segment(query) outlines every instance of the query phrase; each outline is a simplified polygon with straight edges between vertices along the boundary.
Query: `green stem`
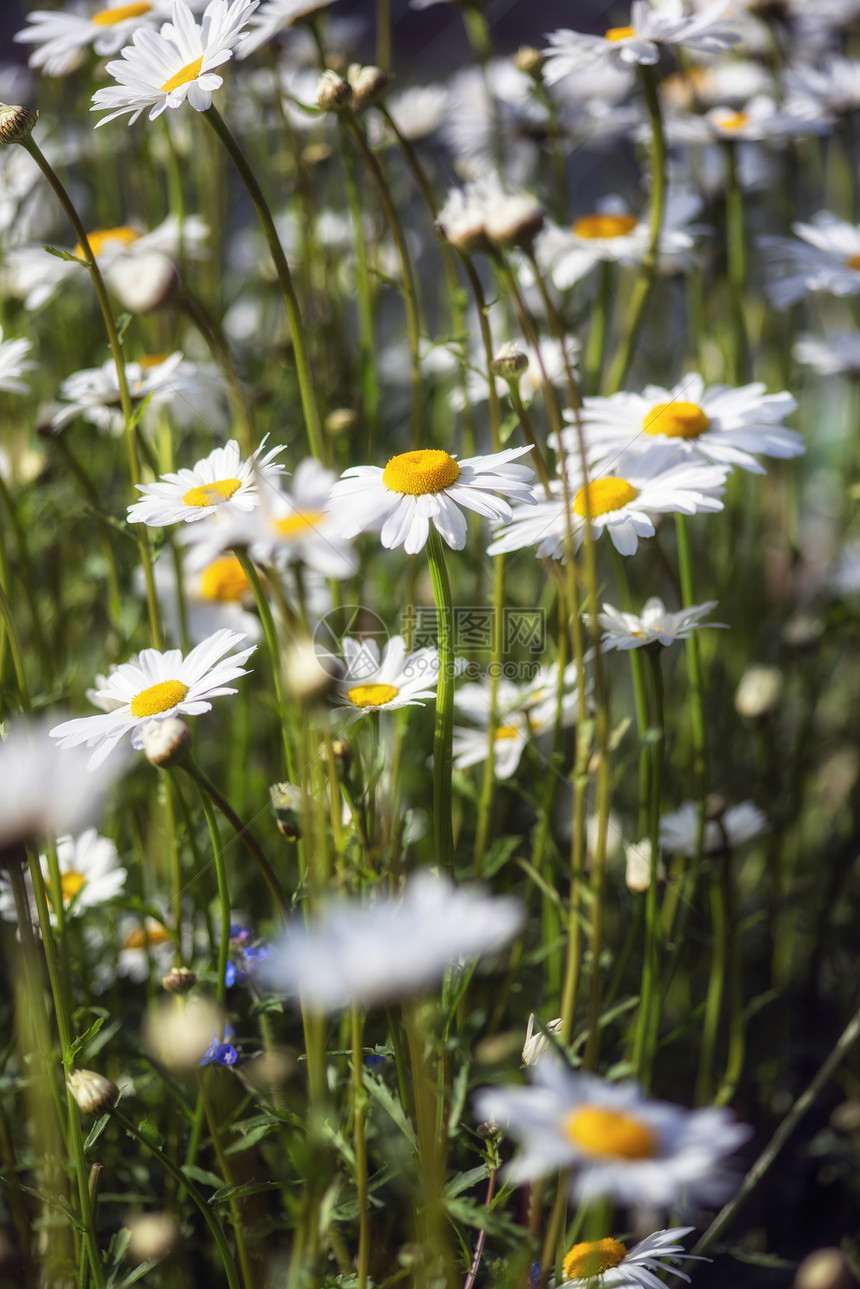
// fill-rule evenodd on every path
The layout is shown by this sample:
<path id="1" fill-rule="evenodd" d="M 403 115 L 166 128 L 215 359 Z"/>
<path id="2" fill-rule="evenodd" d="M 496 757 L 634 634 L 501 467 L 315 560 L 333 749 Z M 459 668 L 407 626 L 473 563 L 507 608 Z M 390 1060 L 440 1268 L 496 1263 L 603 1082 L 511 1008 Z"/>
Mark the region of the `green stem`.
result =
<path id="1" fill-rule="evenodd" d="M 363 411 L 369 434 L 373 437 L 378 429 L 379 401 L 379 388 L 374 337 L 374 303 L 368 266 L 366 237 L 362 224 L 362 213 L 355 171 L 356 163 L 348 145 L 346 125 L 340 120 L 343 163 L 346 193 L 353 231 L 358 331 L 358 351 L 361 373 Z"/>
<path id="2" fill-rule="evenodd" d="M 665 738 L 664 699 L 660 652 L 664 646 L 657 643 L 646 649 L 651 669 L 656 737 L 651 746 L 651 772 L 649 808 L 650 872 L 645 904 L 646 926 L 642 979 L 634 1054 L 634 1065 L 645 1090 L 650 1086 L 656 1038 L 658 1033 L 661 998 L 658 986 L 660 948 L 662 936 L 662 927 L 657 896 L 658 885 L 659 841 Z"/>
<path id="3" fill-rule="evenodd" d="M 301 400 L 310 451 L 317 460 L 324 460 L 321 425 L 308 353 L 308 347 L 300 309 L 286 258 L 265 196 L 239 144 L 213 104 L 203 113 L 237 169 L 253 203 L 263 230 L 280 285 L 291 333 Z"/>
<path id="4" fill-rule="evenodd" d="M 727 163 L 726 212 L 726 250 L 731 313 L 733 328 L 733 341 L 732 369 L 734 383 L 741 384 L 748 375 L 748 345 L 743 301 L 747 275 L 743 203 L 743 196 L 738 178 L 736 148 L 732 140 L 724 144 Z"/>
<path id="5" fill-rule="evenodd" d="M 219 1128 L 205 1086 L 204 1073 L 198 1068 L 195 1072 L 200 1097 L 203 1105 L 212 1145 L 224 1183 L 228 1186 L 234 1186 L 232 1171 L 221 1142 Z M 239 1262 L 244 1289 L 253 1289 L 254 1277 L 245 1236 L 245 1226 L 239 1201 L 235 1195 L 231 1195 L 228 1201 L 235 1236 L 237 1257 Z"/>
<path id="6" fill-rule="evenodd" d="M 357 1274 L 357 1289 L 366 1289 L 367 1283 L 370 1243 L 367 1153 L 365 1127 L 365 1110 L 366 1094 L 363 1083 L 362 1017 L 359 1008 L 354 1003 L 351 1009 L 353 1100 L 356 1185 L 359 1225 L 359 1244 Z"/>
<path id="7" fill-rule="evenodd" d="M 218 825 L 214 810 L 208 795 L 198 782 L 198 794 L 209 831 L 217 880 L 221 920 L 216 989 L 216 996 L 218 1003 L 223 1005 L 226 997 L 226 972 L 228 957 L 231 921 L 231 910 L 228 885 Z"/>
<path id="8" fill-rule="evenodd" d="M 501 554 L 494 557 L 493 607 L 491 653 L 489 680 L 489 705 L 487 735 L 487 755 L 478 807 L 478 818 L 475 836 L 474 851 L 475 876 L 480 877 L 483 858 L 488 839 L 495 780 L 495 756 L 498 719 L 498 694 L 503 644 L 503 632 L 502 627 L 505 597 L 505 555 Z"/>
<path id="9" fill-rule="evenodd" d="M 294 763 L 293 752 L 288 733 L 289 719 L 289 705 L 284 687 L 281 664 L 281 653 L 277 630 L 271 608 L 256 567 L 245 549 L 237 547 L 234 552 L 239 561 L 251 587 L 259 614 L 269 653 L 285 755 L 285 762 L 289 781 L 295 782 Z"/>
<path id="10" fill-rule="evenodd" d="M 443 869 L 453 874 L 454 859 L 452 805 L 452 756 L 454 673 L 452 597 L 441 537 L 431 523 L 427 545 L 428 560 L 436 610 L 439 664 L 434 738 L 433 793 L 434 830 L 438 860 Z"/>
<path id="11" fill-rule="evenodd" d="M 710 972 L 703 1026 L 696 1090 L 696 1104 L 701 1105 L 709 1103 L 711 1094 L 711 1077 L 714 1052 L 721 1014 L 724 982 L 726 970 L 727 914 L 722 874 L 717 873 L 712 878 L 710 885 L 710 898 L 712 933 L 712 942 Z M 726 862 L 727 857 L 717 855 L 712 862 L 717 865 Z"/>
<path id="12" fill-rule="evenodd" d="M 612 267 L 609 262 L 605 261 L 600 264 L 598 290 L 595 304 L 591 312 L 589 329 L 584 364 L 585 387 L 588 394 L 595 394 L 599 391 L 605 353 L 609 308 Z"/>

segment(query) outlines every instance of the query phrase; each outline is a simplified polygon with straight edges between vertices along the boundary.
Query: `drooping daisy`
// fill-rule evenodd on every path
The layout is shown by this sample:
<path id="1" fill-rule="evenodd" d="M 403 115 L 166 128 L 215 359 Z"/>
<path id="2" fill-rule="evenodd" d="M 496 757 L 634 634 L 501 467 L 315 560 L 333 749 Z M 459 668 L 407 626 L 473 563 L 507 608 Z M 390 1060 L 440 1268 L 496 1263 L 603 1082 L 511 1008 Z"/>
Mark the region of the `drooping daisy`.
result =
<path id="1" fill-rule="evenodd" d="M 576 1244 L 568 1251 L 563 1262 L 564 1284 L 598 1286 L 602 1289 L 664 1289 L 665 1282 L 654 1273 L 669 1273 L 689 1282 L 690 1277 L 675 1265 L 682 1260 L 706 1260 L 685 1253 L 680 1240 L 692 1231 L 694 1227 L 680 1227 L 654 1232 L 628 1250 L 622 1242 L 612 1237 Z"/>
<path id="2" fill-rule="evenodd" d="M 455 886 L 444 876 L 422 870 L 410 878 L 401 894 L 380 894 L 368 902 L 331 899 L 311 922 L 297 918 L 259 967 L 259 977 L 316 1012 L 338 1011 L 352 1003 L 366 1006 L 418 993 L 436 984 L 448 969 L 462 959 L 481 957 L 501 949 L 518 931 L 524 912 L 518 899 L 488 895 L 479 888 Z"/>
<path id="3" fill-rule="evenodd" d="M 179 715 L 198 715 L 211 710 L 211 698 L 239 692 L 228 683 L 247 673 L 244 664 L 255 649 L 254 645 L 229 655 L 230 650 L 246 639 L 244 635 L 222 629 L 196 647 L 184 659 L 179 649 L 162 652 L 147 648 L 126 663 L 113 668 L 96 695 L 97 702 L 111 705 L 103 714 L 66 721 L 50 730 L 51 737 L 57 739 L 61 748 L 84 746 L 97 748 L 89 760 L 89 769 L 94 770 L 108 757 L 127 733 L 132 733 L 132 746 L 138 749 L 142 746 L 143 729 L 148 723 Z"/>
<path id="4" fill-rule="evenodd" d="M 523 1150 L 506 1168 L 507 1179 L 515 1184 L 530 1182 L 563 1169 L 571 1169 L 571 1198 L 584 1203 L 606 1195 L 624 1205 L 677 1210 L 721 1201 L 734 1185 L 721 1163 L 750 1133 L 724 1108 L 689 1110 L 669 1103 L 646 1100 L 636 1083 L 609 1083 L 595 1076 L 571 1072 L 554 1058 L 546 1057 L 529 1070 L 531 1086 L 484 1089 L 475 1098 L 476 1118 L 491 1122 L 520 1141 Z"/>
<path id="5" fill-rule="evenodd" d="M 568 457 L 570 508 L 568 512 L 564 487 L 560 481 L 551 481 L 552 499 L 539 501 L 532 512 L 518 506 L 510 523 L 498 531 L 487 552 L 492 555 L 536 545 L 538 557 L 564 558 L 569 534 L 573 552 L 582 544 L 589 515 L 594 538 L 606 531 L 617 550 L 624 555 L 636 554 L 639 538 L 654 536 L 655 529 L 649 514 L 716 512 L 722 509 L 721 497 L 727 475 L 726 467 L 691 461 L 679 464 L 673 450 L 657 444 L 642 453 L 619 455 L 610 469 L 584 484 L 577 482 L 579 471 L 577 462 Z"/>
<path id="6" fill-rule="evenodd" d="M 112 840 L 99 835 L 95 828 L 89 828 L 77 836 L 66 835 L 58 838 L 56 844 L 63 901 L 67 914 L 76 915 L 112 899 L 121 892 L 128 874 L 120 865 L 116 847 Z M 10 921 L 18 921 L 11 887 L 0 877 L 0 916 Z M 51 878 L 47 857 L 42 855 L 40 861 L 49 899 L 51 894 Z M 37 916 L 32 889 L 27 878 L 34 921 Z"/>
<path id="7" fill-rule="evenodd" d="M 148 108 L 148 120 L 154 120 L 168 108 L 177 110 L 186 100 L 196 111 L 206 111 L 212 104 L 212 93 L 221 87 L 223 79 L 213 70 L 229 60 L 242 39 L 245 27 L 259 0 L 209 0 L 199 25 L 195 20 L 192 9 L 182 0 L 173 0 L 172 19 L 157 32 L 139 28 L 133 35 L 133 44 L 122 49 L 121 58 L 107 64 L 106 70 L 119 83 L 96 91 L 91 110 L 109 112 L 97 122 L 97 127 L 130 112 L 130 125 Z"/>
<path id="8" fill-rule="evenodd" d="M 598 615 L 598 622 L 603 632 L 601 639 L 601 648 L 624 651 L 657 643 L 667 647 L 677 640 L 687 639 L 701 626 L 722 627 L 727 624 L 715 623 L 703 623 L 702 619 L 716 606 L 717 601 L 709 601 L 674 612 L 667 611 L 660 597 L 651 597 L 646 602 L 640 615 L 621 611 L 608 604 L 602 606 L 603 612 Z"/>
<path id="9" fill-rule="evenodd" d="M 860 226 L 851 224 L 826 211 L 820 211 L 807 223 L 793 224 L 794 239 L 764 235 L 758 239 L 768 268 L 767 292 L 776 308 L 786 308 L 802 299 L 806 293 L 822 291 L 841 297 L 860 293 Z"/>
<path id="10" fill-rule="evenodd" d="M 738 32 L 723 19 L 729 0 L 716 0 L 692 15 L 682 0 L 632 0 L 630 24 L 609 28 L 602 37 L 561 29 L 547 36 L 551 46 L 544 51 L 546 60 L 543 76 L 550 85 L 582 67 L 601 62 L 616 66 L 658 63 L 660 46 L 679 46 L 692 51 L 715 53 L 730 47 L 740 39 Z"/>
<path id="11" fill-rule="evenodd" d="M 718 811 L 710 811 L 705 825 L 704 842 L 704 854 L 716 854 L 737 847 L 767 831 L 769 826 L 764 813 L 750 801 L 731 807 L 720 801 Z M 686 802 L 676 810 L 661 817 L 659 829 L 659 841 L 661 848 L 669 852 L 692 856 L 696 853 L 699 825 L 699 808 L 695 802 Z"/>
<path id="12" fill-rule="evenodd" d="M 227 424 L 226 405 L 223 382 L 216 368 L 208 364 L 197 364 L 185 359 L 180 351 L 167 355 L 158 353 L 125 363 L 125 374 L 131 398 L 136 401 L 149 400 L 148 409 L 167 408 L 176 424 L 182 426 L 194 421 L 203 423 L 216 432 Z M 58 392 L 59 406 L 51 418 L 52 427 L 60 429 L 78 416 L 105 433 L 116 436 L 124 433 L 125 423 L 120 404 L 120 394 L 115 362 L 110 358 L 99 368 L 84 369 L 64 379 Z"/>
<path id="13" fill-rule="evenodd" d="M 439 670 L 439 652 L 433 647 L 423 648 L 408 654 L 403 637 L 398 635 L 389 639 L 380 657 L 379 644 L 371 638 L 361 640 L 345 637 L 341 643 L 344 670 L 337 687 L 341 702 L 340 710 L 350 712 L 354 719 L 373 711 L 391 711 L 410 706 L 423 706 L 428 699 L 435 699 Z"/>
<path id="14" fill-rule="evenodd" d="M 27 16 L 28 25 L 14 35 L 14 41 L 35 46 L 28 60 L 30 66 L 41 70 L 51 76 L 62 76 L 74 70 L 80 61 L 81 52 L 89 46 L 101 57 L 116 54 L 140 27 L 160 24 L 170 11 L 169 0 L 108 0 L 108 5 L 94 9 L 87 5 L 79 4 L 64 12 L 36 10 Z"/>
<path id="15" fill-rule="evenodd" d="M 198 522 L 219 512 L 252 511 L 258 503 L 260 486 L 273 486 L 285 468 L 273 459 L 284 450 L 284 445 L 277 446 L 262 455 L 265 441 L 243 462 L 237 441 L 231 439 L 227 444 L 216 449 L 189 469 L 167 474 L 156 483 L 136 486 L 144 497 L 127 508 L 129 522 L 140 522 L 156 528 L 181 522 Z"/>
<path id="16" fill-rule="evenodd" d="M 21 379 L 25 372 L 32 370 L 37 365 L 28 358 L 32 347 L 31 342 L 22 338 L 3 340 L 3 328 L 0 326 L 0 390 L 21 395 L 29 393 L 29 386 Z"/>
<path id="17" fill-rule="evenodd" d="M 649 442 L 670 445 L 680 460 L 703 460 L 730 468 L 736 466 L 754 473 L 766 473 L 757 457 L 793 458 L 806 452 L 802 436 L 781 424 L 798 406 L 790 393 L 766 394 L 762 382 L 736 388 L 722 385 L 706 386 L 702 376 L 691 372 L 670 390 L 648 385 L 642 394 L 619 393 L 606 398 L 587 398 L 580 414 L 586 437 L 588 455 L 593 464 L 608 463 L 630 447 L 640 447 Z M 579 440 L 573 425 L 562 433 L 562 446 L 568 453 L 578 452 Z"/>
<path id="18" fill-rule="evenodd" d="M 509 504 L 492 493 L 498 493 L 530 505 L 535 499 L 530 482 L 534 474 L 529 467 L 512 463 L 531 449 L 526 447 L 458 460 L 443 450 L 423 449 L 393 456 L 385 468 L 366 466 L 349 468 L 332 489 L 332 500 L 342 537 L 349 539 L 368 529 L 380 530 L 382 545 L 390 550 L 402 545 L 408 554 L 417 554 L 426 545 L 431 522 L 452 550 L 464 549 L 467 532 L 466 521 L 461 506 L 499 522 L 512 518 Z"/>

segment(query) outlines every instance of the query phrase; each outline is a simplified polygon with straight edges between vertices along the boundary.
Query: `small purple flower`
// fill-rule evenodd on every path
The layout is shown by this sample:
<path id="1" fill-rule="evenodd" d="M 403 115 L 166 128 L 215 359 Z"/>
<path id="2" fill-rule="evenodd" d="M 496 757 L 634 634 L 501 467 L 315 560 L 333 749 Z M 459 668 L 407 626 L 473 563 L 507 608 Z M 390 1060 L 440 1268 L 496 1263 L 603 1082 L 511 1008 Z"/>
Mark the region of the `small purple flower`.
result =
<path id="1" fill-rule="evenodd" d="M 235 1032 L 232 1026 L 227 1026 L 222 1039 L 216 1036 L 199 1062 L 200 1066 L 215 1063 L 226 1066 L 232 1066 L 240 1061 L 240 1054 L 238 1050 L 229 1040 L 234 1037 Z"/>
<path id="2" fill-rule="evenodd" d="M 227 988 L 243 983 L 253 972 L 258 962 L 269 956 L 270 950 L 266 944 L 253 944 L 253 932 L 250 928 L 233 925 L 230 929 L 229 951 L 230 955 L 225 972 L 225 983 Z"/>

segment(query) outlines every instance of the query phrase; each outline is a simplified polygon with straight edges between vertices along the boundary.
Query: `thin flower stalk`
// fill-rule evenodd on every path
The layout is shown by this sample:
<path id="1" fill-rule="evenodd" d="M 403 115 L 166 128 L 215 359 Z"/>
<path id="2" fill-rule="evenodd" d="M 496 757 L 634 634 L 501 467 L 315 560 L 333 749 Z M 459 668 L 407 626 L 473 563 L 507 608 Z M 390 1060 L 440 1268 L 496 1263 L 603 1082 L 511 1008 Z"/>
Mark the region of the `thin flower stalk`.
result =
<path id="1" fill-rule="evenodd" d="M 453 755 L 452 751 L 454 683 L 453 606 L 450 585 L 441 537 L 431 524 L 427 544 L 428 560 L 436 611 L 439 664 L 434 734 L 433 784 L 433 818 L 438 860 L 444 870 L 453 874 L 454 857 L 452 781 Z"/>
<path id="2" fill-rule="evenodd" d="M 729 140 L 724 144 L 727 167 L 726 198 L 726 250 L 733 338 L 732 357 L 732 375 L 734 383 L 740 385 L 748 378 L 749 350 L 744 310 L 744 294 L 746 289 L 747 273 L 743 203 L 743 195 L 738 176 L 737 153 L 735 143 Z"/>
<path id="3" fill-rule="evenodd" d="M 661 998 L 659 986 L 660 949 L 662 937 L 662 926 L 658 902 L 659 826 L 661 816 L 663 771 L 665 748 L 665 721 L 663 684 L 660 653 L 662 645 L 654 644 L 647 649 L 652 681 L 654 725 L 655 736 L 650 748 L 651 764 L 649 803 L 649 831 L 651 871 L 645 901 L 645 941 L 640 999 L 634 1046 L 634 1066 L 645 1090 L 650 1087 L 655 1047 L 659 1024 Z"/>
<path id="4" fill-rule="evenodd" d="M 353 1128 L 355 1158 L 356 1194 L 358 1207 L 359 1237 L 357 1268 L 357 1289 L 367 1289 L 370 1240 L 368 1174 L 366 1134 L 366 1104 L 367 1094 L 363 1084 L 364 1056 L 362 1044 L 362 1016 L 359 1008 L 354 1003 L 351 1009 L 352 1055 Z"/>
<path id="5" fill-rule="evenodd" d="M 356 164 L 348 142 L 348 130 L 343 121 L 338 120 L 339 132 L 342 145 L 341 151 L 346 195 L 352 224 L 356 272 L 358 339 L 358 357 L 361 374 L 362 392 L 362 405 L 369 435 L 373 438 L 379 431 L 379 386 L 374 338 L 374 300 L 369 270 L 365 232 L 362 226 L 362 213 L 356 177 Z"/>

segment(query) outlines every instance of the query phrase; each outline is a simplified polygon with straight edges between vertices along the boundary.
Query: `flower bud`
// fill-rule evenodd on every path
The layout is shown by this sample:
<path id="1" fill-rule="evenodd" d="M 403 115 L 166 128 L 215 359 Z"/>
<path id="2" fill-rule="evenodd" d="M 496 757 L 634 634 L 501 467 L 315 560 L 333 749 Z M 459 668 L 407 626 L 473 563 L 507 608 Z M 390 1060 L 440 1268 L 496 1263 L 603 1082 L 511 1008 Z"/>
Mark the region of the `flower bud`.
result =
<path id="1" fill-rule="evenodd" d="M 208 1000 L 196 996 L 186 1001 L 163 998 L 153 1006 L 144 1021 L 143 1036 L 146 1049 L 171 1069 L 190 1069 L 196 1066 L 211 1044 L 212 1035 L 223 1028 L 223 1019 L 220 1009 Z"/>
<path id="2" fill-rule="evenodd" d="M 331 70 L 327 70 L 322 73 L 317 89 L 316 101 L 318 106 L 324 111 L 340 111 L 350 106 L 352 101 L 353 93 L 350 83 L 337 73 Z"/>
<path id="3" fill-rule="evenodd" d="M 507 342 L 499 350 L 492 360 L 491 367 L 494 374 L 507 380 L 514 380 L 527 370 L 529 363 L 528 357 L 511 342 Z"/>
<path id="4" fill-rule="evenodd" d="M 518 193 L 511 195 L 505 195 L 499 202 L 488 205 L 485 213 L 484 230 L 488 239 L 492 244 L 507 247 L 528 248 L 543 227 L 545 220 L 544 211 L 537 199 L 526 193 Z"/>
<path id="5" fill-rule="evenodd" d="M 783 678 L 779 668 L 763 666 L 751 666 L 745 672 L 735 693 L 734 704 L 739 715 L 752 719 L 761 718 L 773 712 L 779 705 L 783 690 Z"/>
<path id="6" fill-rule="evenodd" d="M 197 979 L 196 973 L 186 967 L 175 967 L 162 978 L 162 987 L 168 992 L 176 994 L 186 994 L 195 986 Z"/>
<path id="7" fill-rule="evenodd" d="M 193 737 L 190 727 L 178 717 L 171 717 L 164 720 L 148 722 L 142 733 L 143 751 L 150 763 L 161 768 L 165 768 L 181 763 L 190 749 Z"/>
<path id="8" fill-rule="evenodd" d="M 793 1283 L 792 1289 L 847 1289 L 855 1282 L 846 1256 L 842 1249 L 835 1247 L 829 1247 L 816 1250 L 803 1259 L 798 1268 Z"/>
<path id="9" fill-rule="evenodd" d="M 82 1112 L 92 1116 L 97 1116 L 111 1109 L 116 1103 L 119 1097 L 119 1090 L 113 1082 L 96 1072 L 86 1069 L 68 1071 L 67 1084 L 75 1101 Z"/>
<path id="10" fill-rule="evenodd" d="M 9 105 L 0 103 L 0 142 L 6 144 L 19 143 L 29 138 L 36 123 L 37 115 L 26 107 L 22 106 Z"/>
<path id="11" fill-rule="evenodd" d="M 348 773 L 353 760 L 353 749 L 347 741 L 341 738 L 336 738 L 320 745 L 319 754 L 323 761 L 327 762 L 330 755 L 334 759 L 338 772 Z"/>
<path id="12" fill-rule="evenodd" d="M 536 78 L 540 73 L 543 67 L 545 59 L 540 50 L 531 46 L 522 46 L 513 58 L 514 65 L 519 71 Z"/>
<path id="13" fill-rule="evenodd" d="M 353 429 L 357 423 L 358 419 L 357 413 L 352 408 L 337 408 L 328 413 L 325 422 L 325 429 L 330 435 L 335 436 Z"/>
<path id="14" fill-rule="evenodd" d="M 364 66 L 357 64 L 351 64 L 347 72 L 347 78 L 352 89 L 354 106 L 359 109 L 369 106 L 381 98 L 393 78 L 391 74 L 374 65 Z"/>
<path id="15" fill-rule="evenodd" d="M 167 1212 L 150 1212 L 130 1216 L 126 1221 L 126 1227 L 129 1232 L 128 1252 L 137 1261 L 160 1261 L 175 1248 L 179 1242 L 181 1234 L 180 1228 L 175 1218 Z"/>

